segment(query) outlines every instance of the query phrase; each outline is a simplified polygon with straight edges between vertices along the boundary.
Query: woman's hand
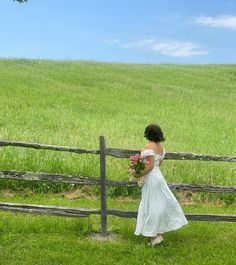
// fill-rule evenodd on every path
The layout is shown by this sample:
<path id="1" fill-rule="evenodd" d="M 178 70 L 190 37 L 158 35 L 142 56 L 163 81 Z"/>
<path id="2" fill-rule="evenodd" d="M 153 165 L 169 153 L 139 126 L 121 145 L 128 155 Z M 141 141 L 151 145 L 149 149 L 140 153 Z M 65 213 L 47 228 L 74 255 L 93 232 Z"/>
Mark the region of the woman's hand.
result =
<path id="1" fill-rule="evenodd" d="M 135 170 L 136 169 L 129 168 L 128 171 L 128 173 L 134 177 L 134 178 L 138 178 L 142 176 L 143 175 L 143 171 L 137 173 Z"/>
<path id="2" fill-rule="evenodd" d="M 143 176 L 143 171 L 136 173 L 135 171 L 132 175 L 136 178 L 139 178 Z"/>

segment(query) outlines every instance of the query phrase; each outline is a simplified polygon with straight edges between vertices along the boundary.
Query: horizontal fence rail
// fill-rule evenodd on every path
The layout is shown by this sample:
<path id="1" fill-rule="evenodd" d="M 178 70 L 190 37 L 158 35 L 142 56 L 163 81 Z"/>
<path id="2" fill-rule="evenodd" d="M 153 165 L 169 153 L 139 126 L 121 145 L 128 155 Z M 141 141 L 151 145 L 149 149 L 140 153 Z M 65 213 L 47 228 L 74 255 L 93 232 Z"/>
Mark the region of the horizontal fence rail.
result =
<path id="1" fill-rule="evenodd" d="M 53 215 L 57 216 L 76 217 L 87 217 L 92 214 L 99 215 L 101 214 L 101 210 L 98 209 L 74 208 L 58 206 L 34 205 L 3 202 L 0 202 L 0 210 L 3 211 L 15 212 L 24 213 L 28 213 L 42 215 Z M 236 222 L 236 215 L 227 215 L 205 214 L 184 214 L 188 220 L 203 221 L 223 221 Z M 113 209 L 107 209 L 107 215 L 126 218 L 137 218 L 137 211 L 132 211 Z"/>
<path id="2" fill-rule="evenodd" d="M 80 154 L 100 154 L 100 150 L 94 150 L 82 149 L 74 147 L 58 146 L 42 144 L 35 143 L 31 143 L 15 141 L 5 141 L 1 140 L 0 143 L 0 147 L 8 146 L 19 147 L 31 148 L 36 149 L 40 149 L 58 151 L 62 151 L 75 153 Z M 170 160 L 190 160 L 211 161 L 234 162 L 236 162 L 236 157 L 234 156 L 221 156 L 202 154 L 187 153 L 175 152 L 167 152 L 165 155 L 165 159 Z M 118 158 L 128 158 L 132 155 L 140 151 L 138 150 L 119 149 L 115 148 L 106 148 L 106 155 L 112 156 Z"/>
<path id="3" fill-rule="evenodd" d="M 37 173 L 31 172 L 13 171 L 9 171 L 5 170 L 0 172 L 0 179 L 9 179 L 16 180 L 35 181 L 52 182 L 61 183 L 74 184 L 85 185 L 100 185 L 100 179 L 97 177 L 75 176 L 59 174 L 49 173 Z M 173 183 L 168 183 L 169 188 L 173 190 L 197 191 L 208 192 L 225 192 L 236 193 L 236 186 L 219 186 L 200 184 L 195 184 Z M 119 187 L 138 187 L 137 182 L 127 181 L 113 181 L 106 179 L 106 186 Z"/>
<path id="4" fill-rule="evenodd" d="M 0 179 L 24 180 L 29 181 L 37 181 L 50 182 L 54 182 L 72 184 L 93 185 L 100 185 L 100 179 L 97 177 L 74 176 L 68 175 L 59 174 L 51 173 L 43 173 L 27 172 L 15 171 L 11 171 L 3 170 L 5 171 L 0 171 Z"/>
<path id="5" fill-rule="evenodd" d="M 87 217 L 91 214 L 100 214 L 101 211 L 97 209 L 76 208 L 57 206 L 35 205 L 29 204 L 9 203 L 7 202 L 0 202 L 0 210 L 4 211 L 19 212 L 24 213 L 41 214 L 61 216 L 74 217 Z"/>
<path id="6" fill-rule="evenodd" d="M 209 161 L 213 161 L 232 162 L 236 162 L 236 157 L 232 156 L 219 156 L 215 155 L 199 154 L 190 153 L 174 152 L 167 152 L 164 159 L 171 160 L 192 160 Z M 106 154 L 112 156 L 119 158 L 128 158 L 132 155 L 140 151 L 138 150 L 129 150 L 123 149 L 107 148 L 106 150 Z"/>
<path id="7" fill-rule="evenodd" d="M 90 150 L 82 149 L 74 147 L 58 146 L 42 144 L 35 143 L 31 143 L 15 141 L 2 141 L 1 139 L 0 144 L 0 146 L 4 147 L 5 146 L 22 147 L 27 148 L 40 149 L 58 151 L 71 152 L 81 154 L 85 153 L 86 154 L 99 154 L 99 150 Z"/>

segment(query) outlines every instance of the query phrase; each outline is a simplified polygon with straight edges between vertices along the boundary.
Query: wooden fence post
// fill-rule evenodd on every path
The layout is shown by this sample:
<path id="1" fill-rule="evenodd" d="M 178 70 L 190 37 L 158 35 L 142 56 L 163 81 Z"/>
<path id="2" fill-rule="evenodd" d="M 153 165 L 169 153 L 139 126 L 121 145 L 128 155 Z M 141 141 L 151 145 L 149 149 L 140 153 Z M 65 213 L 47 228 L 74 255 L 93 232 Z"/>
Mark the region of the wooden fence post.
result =
<path id="1" fill-rule="evenodd" d="M 106 182 L 106 151 L 105 140 L 104 136 L 100 136 L 100 184 L 101 202 L 101 236 L 106 237 L 107 235 L 107 201 Z"/>

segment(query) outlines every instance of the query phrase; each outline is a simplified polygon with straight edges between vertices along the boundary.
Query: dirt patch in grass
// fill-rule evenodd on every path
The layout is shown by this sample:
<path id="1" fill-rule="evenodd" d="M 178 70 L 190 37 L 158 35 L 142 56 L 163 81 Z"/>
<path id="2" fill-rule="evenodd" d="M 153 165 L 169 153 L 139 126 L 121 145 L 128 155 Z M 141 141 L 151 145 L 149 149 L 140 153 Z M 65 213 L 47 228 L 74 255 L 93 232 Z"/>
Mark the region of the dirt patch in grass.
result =
<path id="1" fill-rule="evenodd" d="M 110 233 L 108 232 L 107 236 L 102 236 L 101 233 L 92 233 L 86 238 L 89 239 L 90 239 L 98 241 L 112 241 L 110 242 L 114 241 L 113 242 L 118 238 L 118 235 L 113 233 Z"/>
<path id="2" fill-rule="evenodd" d="M 207 204 L 211 204 L 214 202 L 215 205 L 224 205 L 225 203 L 224 201 L 219 198 L 214 198 L 214 200 L 207 198 L 209 197 L 203 197 L 200 192 L 182 191 L 180 192 L 174 192 L 175 196 L 180 204 L 183 205 L 193 205 L 197 203 L 198 204 L 203 204 L 201 203 Z"/>
<path id="3" fill-rule="evenodd" d="M 15 192 L 14 192 L 11 190 L 7 190 L 9 189 L 1 191 L 1 194 L 5 197 L 10 198 L 14 198 L 15 196 Z"/>
<path id="4" fill-rule="evenodd" d="M 88 198 L 92 200 L 97 200 L 98 198 L 98 196 L 94 195 L 89 187 L 84 187 L 86 186 L 82 187 L 77 189 L 75 189 L 61 193 L 59 194 L 64 197 L 71 200 L 76 200 L 80 198 Z"/>

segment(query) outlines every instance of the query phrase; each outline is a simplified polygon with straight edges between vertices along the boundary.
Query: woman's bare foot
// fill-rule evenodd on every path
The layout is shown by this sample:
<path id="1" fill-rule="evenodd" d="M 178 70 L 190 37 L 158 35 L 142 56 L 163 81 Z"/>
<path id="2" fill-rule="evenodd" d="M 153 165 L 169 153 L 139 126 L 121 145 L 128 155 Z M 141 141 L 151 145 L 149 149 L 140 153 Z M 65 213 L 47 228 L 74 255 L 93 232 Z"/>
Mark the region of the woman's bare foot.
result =
<path id="1" fill-rule="evenodd" d="M 163 241 L 163 237 L 161 235 L 157 235 L 157 236 L 152 238 L 151 241 L 151 246 L 154 246 L 161 243 Z"/>

